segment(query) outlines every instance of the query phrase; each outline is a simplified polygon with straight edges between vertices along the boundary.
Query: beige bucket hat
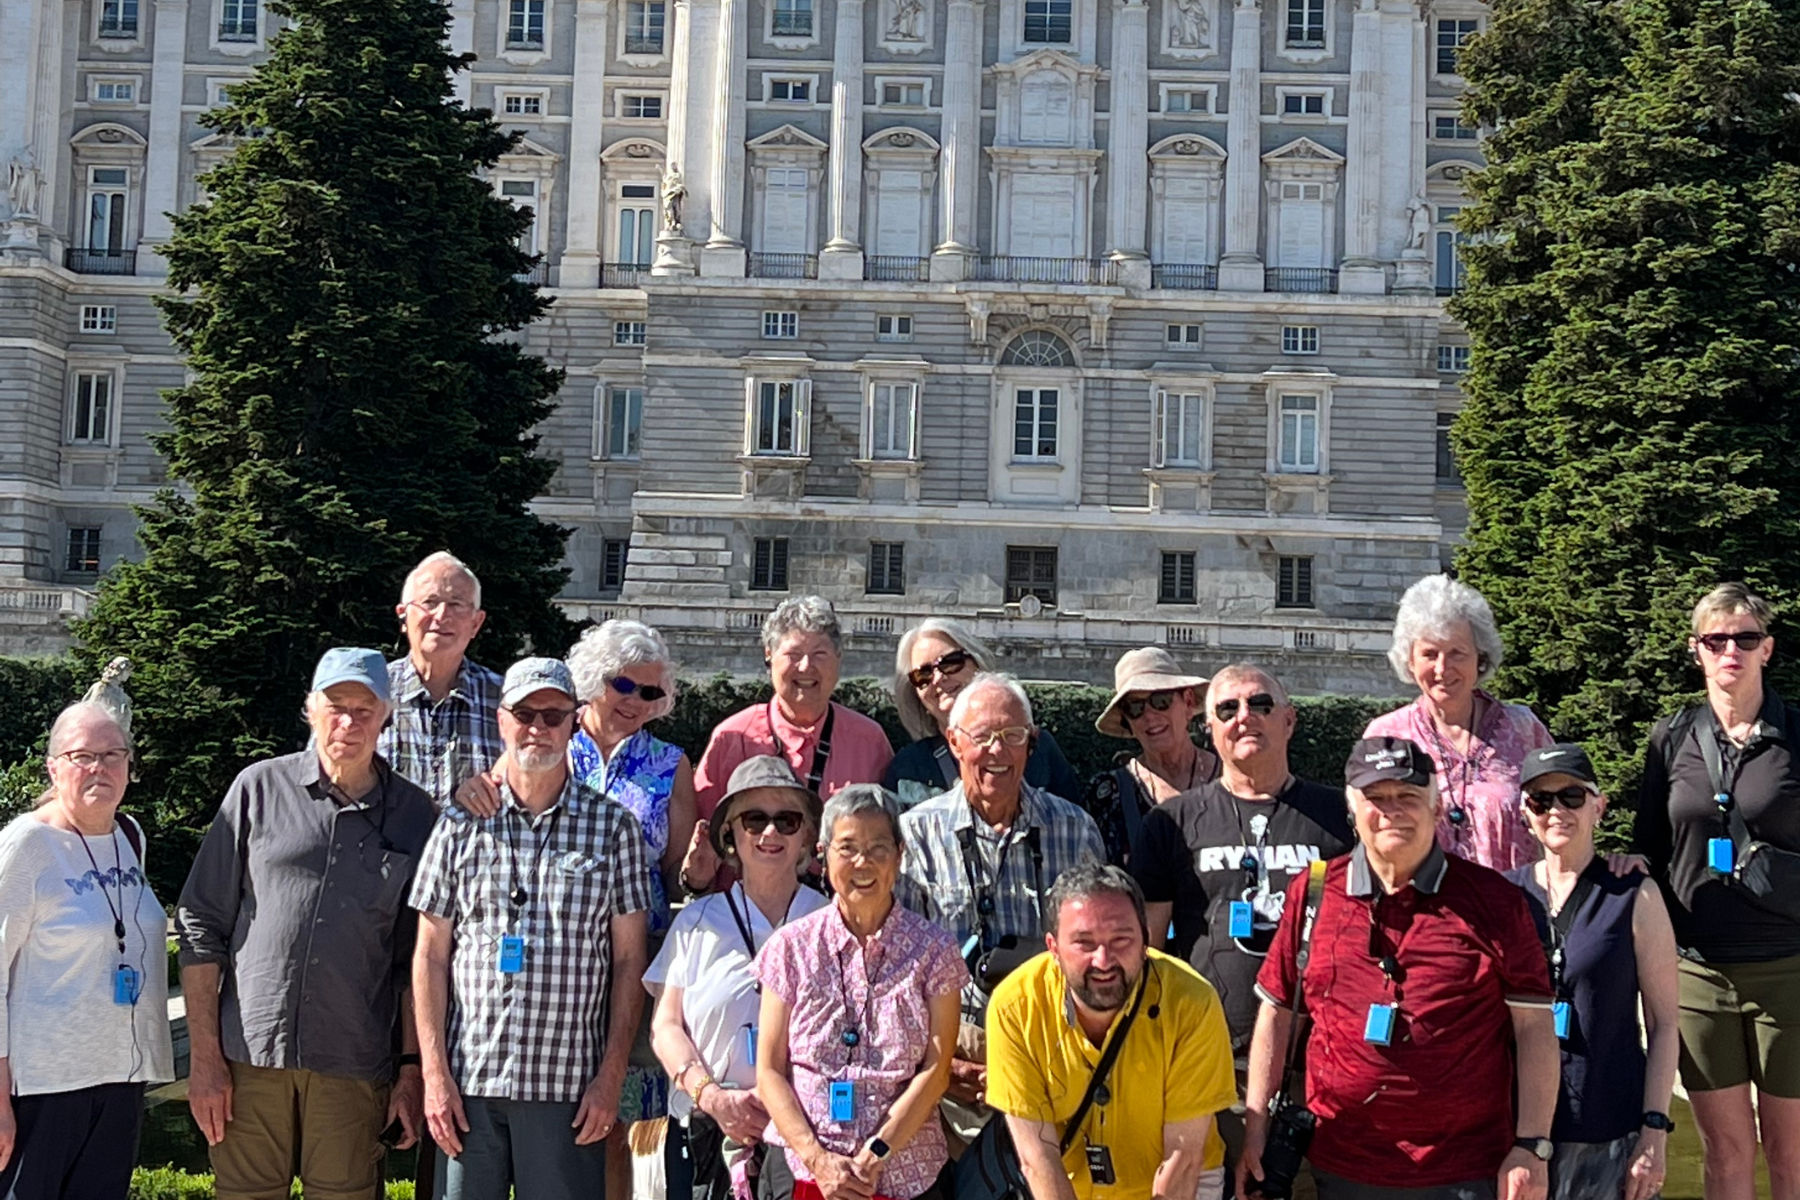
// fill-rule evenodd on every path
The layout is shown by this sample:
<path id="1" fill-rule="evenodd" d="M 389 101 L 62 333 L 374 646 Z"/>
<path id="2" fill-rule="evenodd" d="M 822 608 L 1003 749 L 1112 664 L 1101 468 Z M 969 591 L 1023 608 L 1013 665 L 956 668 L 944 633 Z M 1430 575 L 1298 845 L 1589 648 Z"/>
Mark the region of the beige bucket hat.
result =
<path id="1" fill-rule="evenodd" d="M 1192 688 L 1203 691 L 1209 684 L 1209 678 L 1185 673 L 1168 650 L 1157 646 L 1147 646 L 1127 652 L 1116 662 L 1114 693 L 1109 703 L 1094 724 L 1100 733 L 1119 738 L 1128 738 L 1132 736 L 1122 721 L 1121 702 L 1129 694 Z"/>

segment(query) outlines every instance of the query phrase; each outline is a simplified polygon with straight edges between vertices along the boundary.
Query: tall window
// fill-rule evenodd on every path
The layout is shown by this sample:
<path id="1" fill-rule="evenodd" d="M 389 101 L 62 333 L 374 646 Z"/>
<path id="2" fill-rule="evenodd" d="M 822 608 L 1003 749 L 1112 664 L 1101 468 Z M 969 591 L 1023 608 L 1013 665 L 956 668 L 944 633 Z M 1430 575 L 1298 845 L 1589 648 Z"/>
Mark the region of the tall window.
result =
<path id="1" fill-rule="evenodd" d="M 751 590 L 788 590 L 788 538 L 756 538 L 753 545 Z"/>
<path id="2" fill-rule="evenodd" d="M 1455 460 L 1451 439 L 1451 431 L 1455 418 L 1454 413 L 1437 413 L 1436 418 L 1436 480 L 1439 484 L 1460 485 L 1462 481 Z"/>
<path id="3" fill-rule="evenodd" d="M 794 456 L 800 453 L 806 381 L 784 380 L 765 380 L 758 383 L 755 438 L 753 444 L 755 454 Z"/>
<path id="4" fill-rule="evenodd" d="M 911 383 L 875 383 L 871 389 L 870 439 L 871 457 L 875 459 L 905 460 L 913 458 L 913 436 L 918 385 Z"/>
<path id="5" fill-rule="evenodd" d="M 1025 7 L 1023 40 L 1027 43 L 1069 44 L 1072 40 L 1072 0 L 1026 0 Z"/>
<path id="6" fill-rule="evenodd" d="M 1288 48 L 1303 49 L 1322 49 L 1325 45 L 1325 0 L 1287 0 L 1287 14 L 1285 44 Z"/>
<path id="7" fill-rule="evenodd" d="M 1053 459 L 1057 456 L 1058 390 L 1054 388 L 1019 388 L 1015 395 L 1015 432 L 1013 457 L 1023 459 L 1040 458 Z"/>
<path id="8" fill-rule="evenodd" d="M 545 0 L 509 0 L 509 13 L 506 45 L 508 49 L 521 49 L 536 50 L 544 48 Z"/>
<path id="9" fill-rule="evenodd" d="M 128 169 L 93 167 L 89 173 L 88 218 L 86 250 L 95 251 L 119 251 L 125 248 L 127 223 Z"/>
<path id="10" fill-rule="evenodd" d="M 772 25 L 772 34 L 776 36 L 811 36 L 813 28 L 812 0 L 773 0 Z"/>
<path id="11" fill-rule="evenodd" d="M 1162 552 L 1158 602 L 1165 603 L 1191 604 L 1196 602 L 1196 553 L 1189 552 Z"/>
<path id="12" fill-rule="evenodd" d="M 1027 595 L 1032 595 L 1047 605 L 1055 605 L 1057 594 L 1057 547 L 1007 546 L 1006 556 L 1005 603 L 1015 603 Z"/>
<path id="13" fill-rule="evenodd" d="M 654 260 L 654 240 L 657 232 L 656 187 L 650 184 L 623 184 L 620 189 L 619 228 L 617 250 L 619 263 L 644 267 L 650 266 Z"/>
<path id="14" fill-rule="evenodd" d="M 76 375 L 70 426 L 70 442 L 83 444 L 108 444 L 110 440 L 114 376 L 109 372 L 81 372 Z"/>
<path id="15" fill-rule="evenodd" d="M 65 570 L 70 573 L 98 573 L 100 566 L 100 541 L 102 531 L 100 527 L 71 527 L 68 531 Z"/>
<path id="16" fill-rule="evenodd" d="M 225 41 L 255 41 L 257 37 L 260 0 L 221 0 L 221 17 L 218 40 Z"/>
<path id="17" fill-rule="evenodd" d="M 658 54 L 663 53 L 665 13 L 665 0 L 629 0 L 626 9 L 626 52 L 638 54 Z"/>
<path id="18" fill-rule="evenodd" d="M 1459 74 L 1458 58 L 1461 49 L 1478 31 L 1478 21 L 1474 19 L 1439 19 L 1437 23 L 1436 46 L 1436 72 L 1441 75 Z"/>
<path id="19" fill-rule="evenodd" d="M 904 543 L 871 542 L 868 572 L 865 593 L 875 595 L 900 595 L 905 593 L 904 572 Z"/>
<path id="20" fill-rule="evenodd" d="M 1163 392 L 1159 394 L 1162 410 L 1159 431 L 1158 463 L 1164 466 L 1198 467 L 1203 463 L 1205 395 L 1197 393 Z"/>
<path id="21" fill-rule="evenodd" d="M 1314 606 L 1313 587 L 1313 560 L 1311 556 L 1284 556 L 1279 558 L 1276 608 L 1310 608 Z"/>
<path id="22" fill-rule="evenodd" d="M 1460 249 L 1465 237 L 1454 225 L 1461 209 L 1455 206 L 1440 206 L 1435 209 L 1437 228 L 1436 233 L 1436 289 L 1439 295 L 1449 295 L 1461 290 L 1465 282 L 1465 269 L 1461 259 Z"/>
<path id="23" fill-rule="evenodd" d="M 134 38 L 138 32 L 138 0 L 102 0 L 98 33 L 101 38 Z"/>
<path id="24" fill-rule="evenodd" d="M 640 387 L 612 387 L 608 391 L 605 449 L 607 458 L 624 459 L 635 459 L 641 454 L 641 431 L 643 414 L 644 390 Z"/>
<path id="25" fill-rule="evenodd" d="M 628 556 L 629 539 L 603 539 L 603 549 L 601 579 L 601 590 L 606 591 L 616 591 L 622 588 Z"/>
<path id="26" fill-rule="evenodd" d="M 519 234 L 517 244 L 522 253 L 535 256 L 538 252 L 537 237 L 537 215 L 536 211 L 537 189 L 536 182 L 532 180 L 508 179 L 500 182 L 500 194 L 518 207 L 531 210 L 532 216 L 530 224 Z"/>
<path id="27" fill-rule="evenodd" d="M 1279 400 L 1277 469 L 1285 473 L 1310 473 L 1319 471 L 1319 446 L 1320 398 L 1315 395 L 1282 395 Z"/>

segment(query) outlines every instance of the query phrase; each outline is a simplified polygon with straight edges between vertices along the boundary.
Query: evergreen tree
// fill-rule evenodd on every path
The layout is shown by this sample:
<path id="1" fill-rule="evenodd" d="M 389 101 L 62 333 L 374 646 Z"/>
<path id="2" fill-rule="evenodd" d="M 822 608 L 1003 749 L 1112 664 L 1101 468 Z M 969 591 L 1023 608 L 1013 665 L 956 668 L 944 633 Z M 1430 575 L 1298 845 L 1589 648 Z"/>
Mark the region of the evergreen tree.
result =
<path id="1" fill-rule="evenodd" d="M 176 484 L 139 512 L 145 559 L 114 568 L 80 634 L 88 664 L 131 655 L 142 777 L 134 801 L 149 808 L 164 841 L 165 893 L 186 868 L 179 842 L 198 836 L 234 774 L 248 762 L 304 742 L 299 706 L 317 656 L 331 644 L 396 645 L 394 606 L 406 570 L 431 550 L 450 549 L 480 574 L 489 620 L 476 651 L 502 668 L 527 643 L 560 655 L 571 630 L 551 601 L 567 575 L 559 565 L 567 531 L 540 521 L 525 507 L 555 472 L 529 431 L 549 413 L 561 376 L 509 338 L 548 306 L 520 276 L 532 265 L 517 243 L 529 220 L 476 176 L 513 144 L 484 111 L 465 111 L 451 99 L 451 75 L 468 64 L 447 50 L 447 9 L 437 0 L 290 0 L 270 6 L 293 23 L 274 38 L 268 63 L 201 121 L 237 142 L 236 152 L 201 181 L 210 198 L 179 215 L 167 250 L 173 296 L 159 300 L 169 332 L 187 357 L 193 381 L 166 394 L 168 429 L 152 438 Z"/>
<path id="2" fill-rule="evenodd" d="M 1786 0 L 1502 0 L 1487 33 L 1466 51 L 1467 115 L 1494 131 L 1483 145 L 1490 165 L 1471 179 L 1475 203 L 1465 210 L 1469 287 L 1450 307 L 1469 330 L 1475 352 L 1454 437 L 1468 491 L 1471 525 L 1458 570 L 1494 602 L 1509 649 L 1501 687 L 1534 706 L 1558 735 L 1587 741 L 1614 791 L 1634 788 L 1648 725 L 1694 693 L 1701 682 L 1684 653 L 1690 607 L 1716 582 L 1742 578 L 1779 606 L 1800 602 L 1800 409 L 1795 349 L 1800 345 L 1800 38 L 1800 2 Z"/>

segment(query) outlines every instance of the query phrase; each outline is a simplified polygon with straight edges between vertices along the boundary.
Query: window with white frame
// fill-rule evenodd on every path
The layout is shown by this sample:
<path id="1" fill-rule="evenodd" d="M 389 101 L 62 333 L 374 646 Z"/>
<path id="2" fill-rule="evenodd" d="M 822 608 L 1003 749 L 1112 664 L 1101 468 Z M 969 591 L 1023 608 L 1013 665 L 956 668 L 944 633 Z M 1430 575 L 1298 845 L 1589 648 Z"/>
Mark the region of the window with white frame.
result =
<path id="1" fill-rule="evenodd" d="M 1014 412 L 1013 459 L 1018 460 L 1053 460 L 1057 458 L 1059 404 L 1059 389 L 1052 387 L 1023 387 L 1014 389 Z"/>
<path id="2" fill-rule="evenodd" d="M 1457 374 L 1465 373 L 1469 369 L 1471 350 L 1470 346 L 1445 344 L 1437 347 L 1436 357 L 1438 373 Z"/>
<path id="3" fill-rule="evenodd" d="M 1073 0 L 1025 0 L 1023 42 L 1030 44 L 1068 44 L 1072 42 L 1073 22 Z"/>
<path id="4" fill-rule="evenodd" d="M 1460 485 L 1462 481 L 1455 458 L 1451 435 L 1456 414 L 1441 412 L 1436 414 L 1435 427 L 1436 449 L 1436 459 L 1435 480 L 1439 485 Z"/>
<path id="5" fill-rule="evenodd" d="M 911 382 L 876 381 L 869 386 L 869 458 L 880 460 L 910 460 L 916 457 L 916 439 L 918 384 Z"/>
<path id="6" fill-rule="evenodd" d="M 880 84 L 880 102 L 883 107 L 921 108 L 926 105 L 927 89 L 927 81 L 923 79 L 881 79 Z"/>
<path id="7" fill-rule="evenodd" d="M 625 52 L 629 54 L 642 54 L 661 55 L 664 48 L 665 0 L 628 0 L 625 9 Z"/>
<path id="8" fill-rule="evenodd" d="M 109 305 L 83 305 L 80 314 L 80 331 L 86 333 L 110 333 L 116 331 L 116 307 Z"/>
<path id="9" fill-rule="evenodd" d="M 98 574 L 101 564 L 101 527 L 69 527 L 66 545 L 65 571 L 74 574 Z"/>
<path id="10" fill-rule="evenodd" d="M 645 322 L 639 321 L 622 320 L 614 322 L 614 346 L 626 346 L 641 347 L 646 344 L 646 333 Z"/>
<path id="11" fill-rule="evenodd" d="M 1458 61 L 1461 49 L 1479 31 L 1479 20 L 1471 18 L 1437 19 L 1436 26 L 1436 73 L 1440 75 L 1459 75 Z"/>
<path id="12" fill-rule="evenodd" d="M 99 17 L 98 36 L 103 39 L 132 39 L 137 37 L 139 29 L 139 0 L 101 0 Z"/>
<path id="13" fill-rule="evenodd" d="M 772 0 L 771 36 L 780 37 L 786 36 L 811 37 L 813 32 L 812 0 Z"/>
<path id="14" fill-rule="evenodd" d="M 136 80 L 98 79 L 93 84 L 93 102 L 101 104 L 132 104 L 136 98 Z"/>
<path id="15" fill-rule="evenodd" d="M 70 410 L 69 441 L 73 444 L 106 445 L 111 444 L 115 374 L 110 371 L 80 371 L 75 374 Z"/>
<path id="16" fill-rule="evenodd" d="M 1326 43 L 1325 34 L 1326 0 L 1287 0 L 1284 46 L 1289 49 L 1323 49 Z"/>
<path id="17" fill-rule="evenodd" d="M 1202 337 L 1202 327 L 1200 323 L 1170 323 L 1166 325 L 1166 345 L 1170 348 L 1196 350 L 1200 348 Z"/>
<path id="18" fill-rule="evenodd" d="M 88 173 L 86 244 L 84 248 L 90 252 L 119 252 L 128 248 L 131 240 L 128 233 L 129 170 L 123 167 L 90 167 Z"/>
<path id="19" fill-rule="evenodd" d="M 1434 110 L 1430 113 L 1431 136 L 1434 140 L 1447 141 L 1474 141 L 1478 139 L 1478 130 L 1462 120 L 1460 114 L 1454 111 Z"/>
<path id="20" fill-rule="evenodd" d="M 604 455 L 611 459 L 636 459 L 640 456 L 644 399 L 644 389 L 640 386 L 614 386 L 607 389 L 605 422 Z"/>
<path id="21" fill-rule="evenodd" d="M 1318 326 L 1288 325 L 1282 327 L 1282 353 L 1290 355 L 1310 355 L 1319 353 L 1319 330 Z"/>
<path id="22" fill-rule="evenodd" d="M 538 232 L 537 181 L 525 179 L 504 179 L 499 182 L 499 192 L 502 197 L 512 202 L 515 207 L 531 210 L 531 222 L 518 236 L 517 246 L 525 254 L 535 256 L 538 252 Z"/>
<path id="23" fill-rule="evenodd" d="M 260 0 L 221 0 L 218 40 L 224 42 L 252 42 L 257 40 Z"/>
<path id="24" fill-rule="evenodd" d="M 1162 111 L 1166 114 L 1188 114 L 1193 115 L 1210 114 L 1213 108 L 1214 88 L 1169 87 L 1164 93 Z"/>
<path id="25" fill-rule="evenodd" d="M 1329 93 L 1325 90 L 1293 90 L 1283 89 L 1281 94 L 1282 110 L 1283 116 L 1316 117 L 1324 117 L 1329 115 Z"/>
<path id="26" fill-rule="evenodd" d="M 909 315 L 899 315 L 881 314 L 876 316 L 876 337 L 878 341 L 891 342 L 910 342 L 913 336 L 913 318 Z"/>
<path id="27" fill-rule="evenodd" d="M 1280 266 L 1291 268 L 1316 268 L 1324 266 L 1325 212 L 1323 185 L 1319 183 L 1283 182 L 1280 194 L 1278 257 Z"/>
<path id="28" fill-rule="evenodd" d="M 661 94 L 634 93 L 624 93 L 620 99 L 620 115 L 622 119 L 641 120 L 662 120 L 664 115 L 663 98 Z"/>
<path id="29" fill-rule="evenodd" d="M 778 311 L 773 310 L 762 312 L 762 335 L 763 339 L 782 340 L 789 340 L 798 338 L 798 311 Z"/>
<path id="30" fill-rule="evenodd" d="M 1439 295 L 1448 295 L 1460 291 L 1465 283 L 1465 268 L 1460 255 L 1465 236 L 1455 225 L 1461 210 L 1459 206 L 1435 206 L 1434 213 L 1436 258 L 1435 265 L 1435 286 Z"/>
<path id="31" fill-rule="evenodd" d="M 803 456 L 806 451 L 807 414 L 810 395 L 810 380 L 763 379 L 755 381 L 753 421 L 752 454 L 786 457 Z"/>
<path id="32" fill-rule="evenodd" d="M 810 253 L 814 248 L 810 218 L 814 206 L 810 171 L 803 167 L 771 167 L 763 171 L 762 206 L 762 238 L 760 248 L 764 253 Z"/>
<path id="33" fill-rule="evenodd" d="M 501 94 L 502 115 L 519 117 L 541 116 L 543 112 L 543 97 L 539 93 L 509 92 Z"/>
<path id="34" fill-rule="evenodd" d="M 542 50 L 544 45 L 545 15 L 547 0 L 508 0 L 508 21 L 505 46 L 510 50 Z"/>
<path id="35" fill-rule="evenodd" d="M 622 265 L 649 267 L 654 261 L 654 241 L 657 231 L 656 185 L 626 183 L 619 186 L 616 262 Z"/>
<path id="36" fill-rule="evenodd" d="M 1282 473 L 1317 473 L 1320 469 L 1320 455 L 1321 397 L 1315 394 L 1284 394 L 1279 395 L 1277 418 L 1277 444 L 1276 467 Z"/>
<path id="37" fill-rule="evenodd" d="M 1171 390 L 1158 390 L 1157 448 L 1157 466 L 1200 468 L 1206 463 L 1206 395 L 1202 392 Z"/>
<path id="38" fill-rule="evenodd" d="M 209 81 L 210 107 L 225 107 L 231 103 L 230 89 L 233 85 L 225 82 Z"/>
<path id="39" fill-rule="evenodd" d="M 808 104 L 812 102 L 812 77 L 790 77 L 774 76 L 768 78 L 767 84 L 768 90 L 767 98 L 770 102 L 781 103 Z"/>

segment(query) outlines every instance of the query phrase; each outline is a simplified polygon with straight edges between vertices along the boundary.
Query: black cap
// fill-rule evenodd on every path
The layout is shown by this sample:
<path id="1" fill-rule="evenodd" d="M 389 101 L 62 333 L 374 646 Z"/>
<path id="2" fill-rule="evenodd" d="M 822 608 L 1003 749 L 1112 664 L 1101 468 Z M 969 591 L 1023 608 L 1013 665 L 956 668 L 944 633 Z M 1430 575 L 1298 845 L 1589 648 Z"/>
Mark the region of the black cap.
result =
<path id="1" fill-rule="evenodd" d="M 1384 780 L 1395 780 L 1417 786 L 1428 786 L 1436 772 L 1435 763 L 1424 749 L 1407 739 L 1386 737 L 1361 738 L 1353 747 L 1345 767 L 1345 779 L 1348 786 L 1361 790 L 1373 783 Z"/>
<path id="2" fill-rule="evenodd" d="M 1565 774 L 1590 785 L 1597 785 L 1597 776 L 1588 754 L 1580 744 L 1559 743 L 1551 746 L 1532 750 L 1524 759 L 1520 773 L 1520 785 L 1522 789 L 1536 779 L 1552 774 Z"/>

